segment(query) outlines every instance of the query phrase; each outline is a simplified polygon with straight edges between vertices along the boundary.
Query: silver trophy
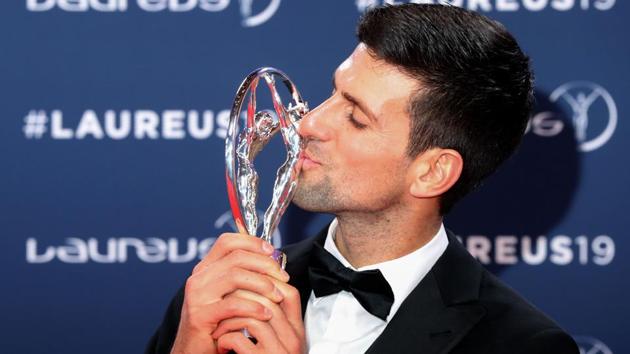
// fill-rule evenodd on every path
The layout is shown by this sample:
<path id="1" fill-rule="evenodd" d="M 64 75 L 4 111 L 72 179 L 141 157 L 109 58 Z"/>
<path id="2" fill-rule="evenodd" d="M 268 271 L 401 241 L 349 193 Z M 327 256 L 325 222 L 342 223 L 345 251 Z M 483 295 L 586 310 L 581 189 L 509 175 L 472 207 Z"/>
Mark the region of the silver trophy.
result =
<path id="1" fill-rule="evenodd" d="M 261 238 L 271 243 L 271 237 L 295 192 L 299 170 L 298 162 L 303 148 L 303 142 L 297 131 L 299 121 L 308 111 L 307 103 L 303 101 L 296 87 L 284 73 L 274 68 L 264 67 L 256 70 L 247 76 L 239 87 L 232 107 L 226 140 L 226 178 L 229 202 L 238 232 L 256 236 L 259 221 L 256 209 L 256 203 L 258 195 L 258 175 L 254 167 L 254 159 L 276 133 L 280 131 L 287 150 L 287 158 L 277 171 L 271 203 L 265 213 Z M 270 90 L 276 117 L 267 111 L 256 111 L 256 90 L 261 78 Z M 292 99 L 288 106 L 284 106 L 276 87 L 276 79 L 280 79 L 289 91 Z M 272 256 L 284 269 L 286 262 L 286 256 L 277 249 Z M 249 92 L 244 128 L 240 130 L 242 106 Z"/>

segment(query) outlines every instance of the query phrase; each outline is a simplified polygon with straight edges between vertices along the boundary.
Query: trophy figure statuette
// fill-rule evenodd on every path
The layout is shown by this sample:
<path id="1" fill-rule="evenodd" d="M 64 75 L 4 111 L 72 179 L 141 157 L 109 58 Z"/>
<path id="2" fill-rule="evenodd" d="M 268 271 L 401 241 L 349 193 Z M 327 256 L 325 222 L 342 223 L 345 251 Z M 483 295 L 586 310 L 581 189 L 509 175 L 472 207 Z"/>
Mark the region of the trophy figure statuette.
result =
<path id="1" fill-rule="evenodd" d="M 231 111 L 226 140 L 225 156 L 226 160 L 226 177 L 228 197 L 235 224 L 239 232 L 255 236 L 259 222 L 256 207 L 258 196 L 258 174 L 254 167 L 254 159 L 277 132 L 281 133 L 287 152 L 287 158 L 277 171 L 273 189 L 271 202 L 264 215 L 261 239 L 271 243 L 271 237 L 295 192 L 299 170 L 298 162 L 303 148 L 303 142 L 297 131 L 299 121 L 308 111 L 307 103 L 303 101 L 296 87 L 284 73 L 272 67 L 264 67 L 256 70 L 247 76 L 238 88 Z M 261 78 L 270 90 L 276 118 L 268 111 L 257 111 L 256 90 Z M 288 106 L 284 105 L 276 87 L 276 79 L 280 79 L 289 92 L 292 101 Z M 277 249 L 272 256 L 284 269 L 287 257 Z M 249 92 L 244 126 L 241 132 L 240 125 L 242 106 Z"/>

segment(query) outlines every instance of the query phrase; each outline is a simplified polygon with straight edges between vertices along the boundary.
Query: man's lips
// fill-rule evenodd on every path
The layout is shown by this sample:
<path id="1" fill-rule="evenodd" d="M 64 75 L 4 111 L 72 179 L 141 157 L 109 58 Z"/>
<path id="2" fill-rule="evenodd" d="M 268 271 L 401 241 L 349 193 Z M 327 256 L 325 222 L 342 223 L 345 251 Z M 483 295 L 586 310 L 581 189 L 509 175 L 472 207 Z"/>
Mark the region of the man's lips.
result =
<path id="1" fill-rule="evenodd" d="M 306 170 L 314 168 L 322 164 L 317 160 L 312 157 L 311 156 L 308 152 L 304 151 L 301 155 L 300 158 L 302 165 L 302 170 Z"/>

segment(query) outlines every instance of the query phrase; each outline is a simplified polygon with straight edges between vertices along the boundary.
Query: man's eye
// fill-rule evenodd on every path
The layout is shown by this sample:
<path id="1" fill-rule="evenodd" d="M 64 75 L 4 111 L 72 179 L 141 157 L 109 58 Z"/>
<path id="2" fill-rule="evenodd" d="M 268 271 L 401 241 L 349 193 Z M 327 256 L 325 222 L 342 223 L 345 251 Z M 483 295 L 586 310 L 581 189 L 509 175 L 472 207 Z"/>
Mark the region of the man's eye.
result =
<path id="1" fill-rule="evenodd" d="M 355 128 L 359 129 L 363 129 L 367 127 L 367 125 L 362 123 L 361 123 L 355 119 L 353 115 L 350 113 L 351 114 L 347 114 L 347 117 L 350 122 Z"/>

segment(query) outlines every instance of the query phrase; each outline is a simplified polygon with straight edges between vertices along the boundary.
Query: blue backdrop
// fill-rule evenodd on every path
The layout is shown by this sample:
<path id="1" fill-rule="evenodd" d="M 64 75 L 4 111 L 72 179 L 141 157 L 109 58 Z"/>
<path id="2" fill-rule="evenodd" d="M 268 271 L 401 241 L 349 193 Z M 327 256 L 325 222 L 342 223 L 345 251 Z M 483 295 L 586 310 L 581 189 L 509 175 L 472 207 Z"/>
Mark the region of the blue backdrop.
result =
<path id="1" fill-rule="evenodd" d="M 224 181 L 223 147 L 229 109 L 238 83 L 254 68 L 271 65 L 289 73 L 313 108 L 329 95 L 332 71 L 355 47 L 354 27 L 362 10 L 385 1 L 189 0 L 17 0 L 0 2 L 0 274 L 0 335 L 3 353 L 139 353 L 161 319 L 165 305 L 218 234 L 232 229 Z M 446 220 L 446 225 L 460 236 L 470 252 L 574 335 L 586 353 L 630 353 L 625 336 L 629 306 L 627 217 L 630 170 L 628 166 L 628 96 L 630 92 L 630 47 L 625 36 L 630 30 L 628 1 L 608 0 L 458 0 L 451 3 L 479 11 L 505 23 L 532 58 L 537 80 L 537 105 L 521 150 L 478 192 L 466 198 Z M 286 244 L 313 234 L 331 218 L 288 209 L 275 244 Z M 271 181 L 280 159 L 260 161 L 262 209 L 270 197 Z"/>

